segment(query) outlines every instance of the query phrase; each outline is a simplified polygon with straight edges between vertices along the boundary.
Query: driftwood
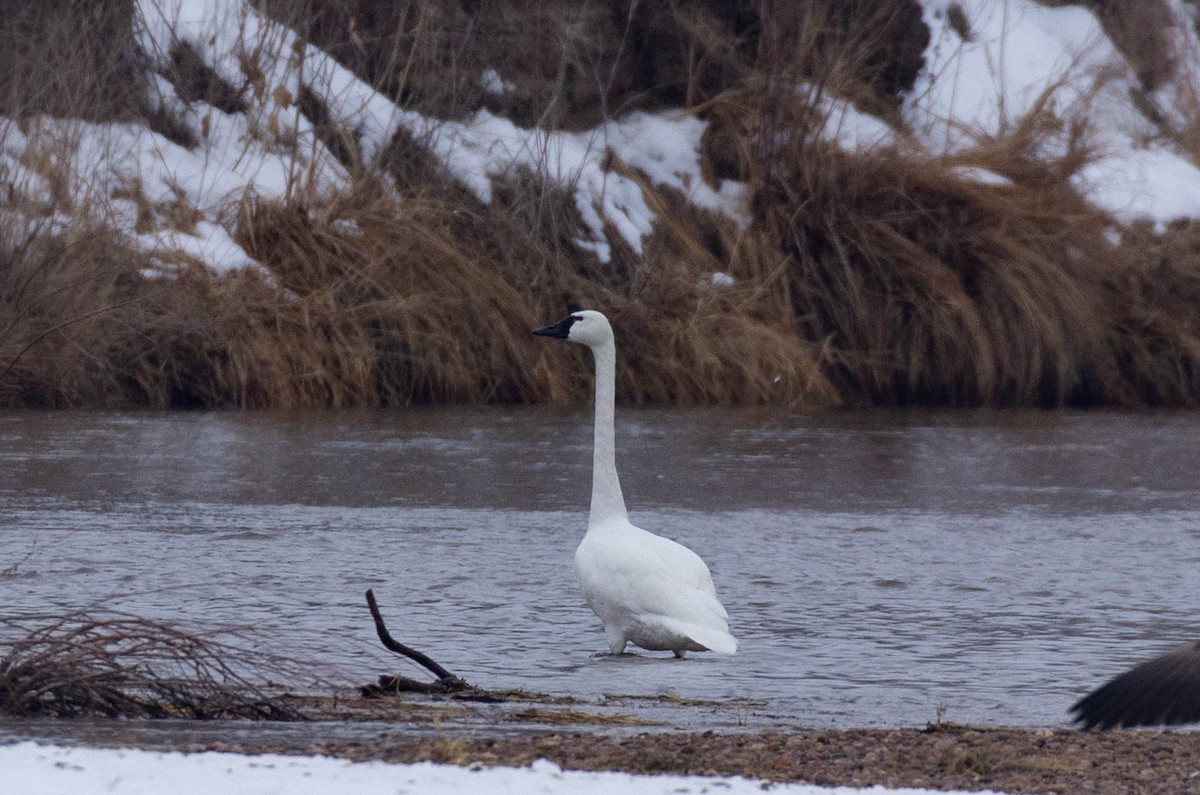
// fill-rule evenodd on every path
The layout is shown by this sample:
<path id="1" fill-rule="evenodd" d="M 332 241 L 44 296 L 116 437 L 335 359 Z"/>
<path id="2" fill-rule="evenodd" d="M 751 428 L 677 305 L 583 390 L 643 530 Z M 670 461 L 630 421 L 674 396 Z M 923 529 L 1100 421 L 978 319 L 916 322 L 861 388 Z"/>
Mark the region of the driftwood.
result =
<path id="1" fill-rule="evenodd" d="M 387 649 L 410 659 L 427 669 L 438 678 L 432 682 L 427 682 L 396 675 L 380 675 L 378 684 L 366 685 L 362 687 L 362 694 L 367 697 L 375 697 L 398 692 L 411 692 L 431 694 L 443 694 L 460 693 L 476 690 L 468 682 L 450 672 L 427 655 L 395 640 L 389 632 L 382 617 L 372 590 L 368 589 L 366 593 L 366 600 L 373 619 L 377 633 L 382 643 Z"/>

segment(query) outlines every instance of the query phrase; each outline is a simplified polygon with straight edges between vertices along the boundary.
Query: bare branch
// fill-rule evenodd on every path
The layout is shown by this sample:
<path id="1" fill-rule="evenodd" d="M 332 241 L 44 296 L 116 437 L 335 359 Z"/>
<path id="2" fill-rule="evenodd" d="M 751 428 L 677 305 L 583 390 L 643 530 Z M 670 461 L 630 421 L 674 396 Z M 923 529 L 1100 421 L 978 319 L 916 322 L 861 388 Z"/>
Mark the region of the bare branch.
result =
<path id="1" fill-rule="evenodd" d="M 403 677 L 381 676 L 380 681 L 383 690 L 397 690 L 432 693 L 445 693 L 473 689 L 468 683 L 450 672 L 427 655 L 395 640 L 390 634 L 384 622 L 372 590 L 368 589 L 366 593 L 366 600 L 373 619 L 378 636 L 385 647 L 418 663 L 438 677 L 437 682 L 425 683 Z M 382 691 L 375 686 L 364 687 L 364 695 L 378 695 Z"/>

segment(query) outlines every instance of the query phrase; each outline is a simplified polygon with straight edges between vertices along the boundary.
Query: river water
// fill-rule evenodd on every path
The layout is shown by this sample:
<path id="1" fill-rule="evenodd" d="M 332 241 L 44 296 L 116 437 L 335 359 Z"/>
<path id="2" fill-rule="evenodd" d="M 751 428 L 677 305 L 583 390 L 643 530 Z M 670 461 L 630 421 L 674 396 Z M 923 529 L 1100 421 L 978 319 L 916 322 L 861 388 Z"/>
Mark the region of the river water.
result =
<path id="1" fill-rule="evenodd" d="M 87 607 L 168 619 L 191 631 L 237 624 L 266 649 L 311 662 L 315 677 L 356 685 L 393 670 L 421 677 L 380 647 L 363 603 L 364 589 L 374 588 L 393 633 L 479 686 L 580 696 L 669 694 L 733 704 L 712 719 L 757 728 L 783 724 L 823 727 L 923 725 L 934 720 L 1025 726 L 1062 725 L 1070 702 L 1128 664 L 1200 635 L 1200 415 L 1184 413 L 1054 412 L 861 412 L 798 414 L 752 410 L 619 410 L 618 463 L 633 522 L 691 546 L 708 562 L 741 646 L 737 655 L 598 657 L 605 635 L 578 593 L 571 557 L 585 526 L 590 483 L 591 413 L 492 408 L 348 413 L 0 413 L 0 570 L 5 615 L 58 614 Z M 703 709 L 686 720 L 693 729 L 706 725 Z"/>

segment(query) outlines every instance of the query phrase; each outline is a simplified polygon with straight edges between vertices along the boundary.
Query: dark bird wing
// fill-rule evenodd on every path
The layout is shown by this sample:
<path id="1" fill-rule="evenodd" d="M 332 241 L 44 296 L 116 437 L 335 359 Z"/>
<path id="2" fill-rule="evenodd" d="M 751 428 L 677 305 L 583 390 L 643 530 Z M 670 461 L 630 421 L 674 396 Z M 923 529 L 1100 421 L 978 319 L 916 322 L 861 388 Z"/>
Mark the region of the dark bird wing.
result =
<path id="1" fill-rule="evenodd" d="M 1163 725 L 1170 725 L 1200 721 L 1200 642 L 1193 642 L 1138 665 L 1117 676 L 1081 699 L 1071 707 L 1075 722 L 1081 724 L 1083 729 Z"/>

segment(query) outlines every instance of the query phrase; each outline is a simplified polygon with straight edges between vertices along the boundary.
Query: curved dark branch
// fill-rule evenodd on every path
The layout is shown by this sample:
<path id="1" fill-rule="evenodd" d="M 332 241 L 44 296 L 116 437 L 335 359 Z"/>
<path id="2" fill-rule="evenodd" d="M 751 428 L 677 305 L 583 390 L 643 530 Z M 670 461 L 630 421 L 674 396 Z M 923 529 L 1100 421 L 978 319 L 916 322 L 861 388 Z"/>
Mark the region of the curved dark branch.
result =
<path id="1" fill-rule="evenodd" d="M 424 667 L 438 677 L 435 683 L 422 683 L 402 677 L 381 677 L 381 682 L 385 687 L 391 685 L 401 689 L 425 692 L 449 692 L 470 689 L 470 684 L 450 672 L 427 655 L 395 640 L 390 634 L 385 624 L 372 590 L 368 589 L 366 593 L 366 600 L 373 619 L 378 636 L 386 648 L 410 659 Z"/>

